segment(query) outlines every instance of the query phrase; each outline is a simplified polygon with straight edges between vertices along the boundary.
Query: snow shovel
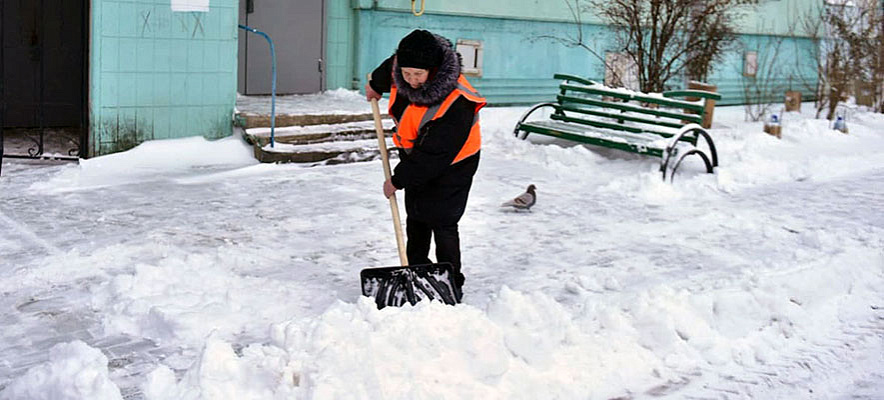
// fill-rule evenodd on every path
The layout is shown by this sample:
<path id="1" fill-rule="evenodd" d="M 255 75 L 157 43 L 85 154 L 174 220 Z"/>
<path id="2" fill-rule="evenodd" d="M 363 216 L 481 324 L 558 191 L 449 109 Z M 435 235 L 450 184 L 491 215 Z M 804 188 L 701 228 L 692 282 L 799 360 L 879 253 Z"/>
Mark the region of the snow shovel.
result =
<path id="1" fill-rule="evenodd" d="M 403 306 L 406 302 L 412 305 L 423 299 L 442 301 L 446 304 L 455 305 L 461 297 L 460 287 L 452 282 L 454 275 L 451 263 L 440 263 L 409 266 L 406 253 L 397 201 L 395 193 L 389 199 L 401 266 L 370 268 L 363 269 L 360 275 L 363 295 L 376 298 L 374 299 L 379 310 L 387 306 Z M 391 173 L 385 139 L 377 100 L 372 98 L 371 103 L 382 162 L 386 179 L 390 179 Z"/>

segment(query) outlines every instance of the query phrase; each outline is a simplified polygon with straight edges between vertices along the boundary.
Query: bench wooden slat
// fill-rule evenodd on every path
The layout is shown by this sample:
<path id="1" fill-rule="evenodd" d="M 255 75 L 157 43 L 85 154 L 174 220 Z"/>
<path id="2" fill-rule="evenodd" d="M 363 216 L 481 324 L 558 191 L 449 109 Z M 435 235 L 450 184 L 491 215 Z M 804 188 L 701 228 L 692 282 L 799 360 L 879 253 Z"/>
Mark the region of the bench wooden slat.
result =
<path id="1" fill-rule="evenodd" d="M 623 125 L 615 123 L 608 123 L 600 121 L 596 121 L 573 117 L 561 114 L 554 114 L 549 117 L 554 120 L 569 122 L 582 125 L 586 125 L 616 131 L 621 131 L 633 134 L 651 134 L 659 136 L 663 138 L 669 138 L 674 136 L 674 133 L 669 132 L 657 131 L 644 128 Z M 681 140 L 691 143 L 695 143 L 696 138 L 686 137 Z"/>
<path id="2" fill-rule="evenodd" d="M 533 121 L 527 124 L 564 130 L 576 134 L 580 134 L 584 136 L 591 136 L 601 138 L 605 138 L 612 141 L 634 142 L 646 147 L 653 147 L 663 149 L 669 143 L 669 139 L 660 136 L 652 133 L 644 132 L 637 133 L 618 131 L 612 131 L 600 128 L 588 127 L 581 124 L 577 124 L 563 121 L 547 120 Z"/>
<path id="3" fill-rule="evenodd" d="M 557 95 L 557 101 L 561 103 L 570 102 L 620 110 L 624 111 L 647 114 L 662 117 L 693 122 L 698 123 L 702 123 L 702 116 L 694 114 L 683 114 L 669 111 L 644 108 L 623 103 L 615 103 L 587 98 L 576 97 L 564 95 Z M 678 128 L 685 124 L 675 124 Z"/>
<path id="4" fill-rule="evenodd" d="M 659 126 L 663 126 L 678 129 L 684 125 L 678 122 L 663 121 L 639 117 L 626 114 L 613 113 L 588 109 L 583 107 L 570 106 L 565 104 L 561 108 L 562 110 L 600 117 L 615 119 L 619 121 L 628 121 Z"/>
<path id="5" fill-rule="evenodd" d="M 562 114 L 551 114 L 550 119 L 583 125 L 587 125 L 600 128 L 626 132 L 633 134 L 651 134 L 659 136 L 663 138 L 669 138 L 674 136 L 675 132 L 667 132 L 638 127 L 600 121 L 596 121 L 573 117 Z M 696 138 L 690 137 L 685 137 L 680 140 L 691 143 L 695 143 Z"/>
<path id="6" fill-rule="evenodd" d="M 600 128 L 622 131 L 633 133 L 648 133 L 657 135 L 666 138 L 674 136 L 674 132 L 668 132 L 650 129 L 645 127 L 632 126 L 620 124 L 613 122 L 609 123 L 607 122 L 584 119 L 561 114 L 554 114 L 550 116 L 551 119 L 593 126 Z"/>
<path id="7" fill-rule="evenodd" d="M 722 96 L 718 93 L 701 90 L 681 90 L 662 92 L 663 97 L 694 97 L 719 101 L 721 100 Z M 555 74 L 554 79 L 559 80 L 563 80 L 575 82 L 589 86 L 598 85 L 597 82 L 577 76 L 566 74 Z"/>
<path id="8" fill-rule="evenodd" d="M 562 114 L 553 114 L 549 117 L 554 120 L 577 123 L 579 124 L 592 126 L 594 127 L 634 133 L 641 133 L 644 131 L 638 127 L 627 126 L 615 123 L 610 123 L 599 121 L 595 121 L 572 117 Z"/>
<path id="9" fill-rule="evenodd" d="M 561 84 L 560 88 L 563 93 L 568 90 L 575 91 L 583 93 L 599 95 L 618 98 L 629 101 L 637 101 L 661 105 L 668 107 L 686 109 L 702 113 L 704 110 L 704 106 L 700 104 L 691 102 L 675 100 L 644 95 L 640 95 L 611 90 L 608 90 L 597 87 L 567 84 Z"/>
<path id="10" fill-rule="evenodd" d="M 660 145 L 660 140 L 655 140 L 647 136 L 643 137 L 638 136 L 630 138 L 630 142 L 626 140 L 621 136 L 606 135 L 602 132 L 581 130 L 576 126 L 552 121 L 537 121 L 520 125 L 520 129 L 534 133 L 557 137 L 568 140 L 611 148 L 658 157 L 662 157 L 665 146 Z"/>
<path id="11" fill-rule="evenodd" d="M 712 92 L 699 90 L 680 90 L 676 91 L 669 91 L 661 93 L 665 97 L 694 97 L 714 100 L 719 101 L 722 97 L 720 94 Z"/>

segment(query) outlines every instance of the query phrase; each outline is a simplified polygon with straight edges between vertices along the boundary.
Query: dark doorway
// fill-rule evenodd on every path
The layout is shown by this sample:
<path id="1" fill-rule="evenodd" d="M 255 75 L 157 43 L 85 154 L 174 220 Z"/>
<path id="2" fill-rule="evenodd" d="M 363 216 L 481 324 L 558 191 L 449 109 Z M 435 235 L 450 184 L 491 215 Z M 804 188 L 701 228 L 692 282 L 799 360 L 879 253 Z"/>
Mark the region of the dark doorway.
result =
<path id="1" fill-rule="evenodd" d="M 40 158 L 70 158 L 85 157 L 88 131 L 87 102 L 87 24 L 88 0 L 2 0 L 0 8 L 0 137 L 3 157 Z"/>

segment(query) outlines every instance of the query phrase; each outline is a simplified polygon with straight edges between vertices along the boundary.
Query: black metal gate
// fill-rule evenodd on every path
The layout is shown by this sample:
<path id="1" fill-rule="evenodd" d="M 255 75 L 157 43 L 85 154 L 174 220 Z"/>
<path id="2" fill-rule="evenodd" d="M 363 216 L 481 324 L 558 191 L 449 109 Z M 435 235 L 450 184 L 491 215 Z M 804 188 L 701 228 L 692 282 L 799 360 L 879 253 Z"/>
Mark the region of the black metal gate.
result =
<path id="1" fill-rule="evenodd" d="M 86 156 L 86 145 L 88 137 L 87 95 L 88 91 L 87 54 L 87 30 L 88 0 L 1 0 L 0 5 L 0 171 L 2 171 L 2 158 L 75 159 Z"/>

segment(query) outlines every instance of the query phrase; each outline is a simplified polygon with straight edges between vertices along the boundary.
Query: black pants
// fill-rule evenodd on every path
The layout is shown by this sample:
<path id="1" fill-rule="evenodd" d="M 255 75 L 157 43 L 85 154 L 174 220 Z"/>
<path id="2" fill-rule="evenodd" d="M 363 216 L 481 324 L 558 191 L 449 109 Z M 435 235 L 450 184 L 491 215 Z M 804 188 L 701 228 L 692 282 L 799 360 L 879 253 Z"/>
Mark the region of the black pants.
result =
<path id="1" fill-rule="evenodd" d="M 464 285 L 465 278 L 461 272 L 461 256 L 460 252 L 458 228 L 457 224 L 442 226 L 434 226 L 407 216 L 406 223 L 407 242 L 406 249 L 409 265 L 431 264 L 429 257 L 430 244 L 431 238 L 435 239 L 437 262 L 442 263 L 446 262 L 452 264 L 454 275 L 454 283 L 460 287 Z"/>

